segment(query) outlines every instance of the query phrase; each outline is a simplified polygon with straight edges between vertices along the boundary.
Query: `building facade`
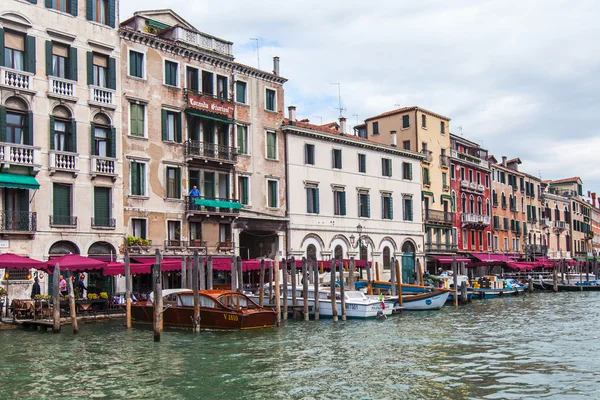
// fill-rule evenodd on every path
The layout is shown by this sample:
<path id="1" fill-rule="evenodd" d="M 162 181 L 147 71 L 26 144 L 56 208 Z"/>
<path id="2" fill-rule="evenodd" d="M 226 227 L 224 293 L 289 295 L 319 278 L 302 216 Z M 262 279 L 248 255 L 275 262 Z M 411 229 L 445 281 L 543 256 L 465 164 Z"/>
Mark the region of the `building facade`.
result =
<path id="1" fill-rule="evenodd" d="M 70 253 L 115 260 L 123 234 L 121 205 L 123 180 L 120 137 L 121 117 L 119 82 L 120 66 L 119 36 L 116 27 L 118 19 L 118 2 L 114 0 L 96 0 L 64 2 L 49 2 L 6 0 L 0 6 L 0 151 L 2 155 L 0 186 L 2 211 L 0 225 L 3 247 L 14 253 L 39 259 Z M 9 296 L 28 297 L 32 277 L 29 271 L 12 271 L 8 274 L 10 283 Z M 46 287 L 44 274 L 40 274 L 42 288 Z M 90 274 L 89 284 L 94 285 L 95 274 Z"/>
<path id="2" fill-rule="evenodd" d="M 401 261 L 403 282 L 412 282 L 419 263 L 423 265 L 423 237 L 421 213 L 421 193 L 420 168 L 423 154 L 345 134 L 345 119 L 341 120 L 339 130 L 297 121 L 294 107 L 290 107 L 290 116 L 281 128 L 285 136 L 288 171 L 287 197 L 289 218 L 288 253 L 298 258 L 305 257 L 309 259 L 322 260 L 356 257 L 376 263 L 379 267 L 377 275 L 382 280 L 388 280 L 392 256 Z"/>
<path id="3" fill-rule="evenodd" d="M 450 165 L 451 199 L 452 209 L 455 213 L 454 220 L 454 234 L 459 252 L 487 252 L 491 250 L 491 212 L 492 208 L 490 196 L 491 188 L 490 170 L 487 151 L 475 143 L 455 135 L 451 135 L 450 146 Z"/>
<path id="4" fill-rule="evenodd" d="M 123 85 L 123 141 L 126 175 L 124 205 L 124 221 L 128 235 L 128 246 L 133 250 L 151 253 L 151 248 L 159 248 L 172 255 L 186 254 L 198 249 L 201 253 L 225 256 L 235 254 L 247 258 L 280 256 L 285 235 L 285 160 L 279 124 L 283 116 L 283 79 L 278 74 L 278 62 L 276 58 L 273 74 L 236 63 L 232 51 L 232 43 L 199 31 L 171 10 L 139 11 L 121 24 Z"/>
<path id="5" fill-rule="evenodd" d="M 592 244 L 592 251 L 597 258 L 600 256 L 600 200 L 596 196 L 595 192 L 591 194 L 591 201 L 592 221 L 592 225 L 591 227 L 593 235 Z"/>
<path id="6" fill-rule="evenodd" d="M 570 234 L 571 230 L 570 225 L 571 219 L 570 206 L 570 202 L 568 198 L 563 196 L 555 189 L 550 188 L 549 181 L 545 183 L 544 200 L 544 212 L 542 224 L 543 225 L 546 238 L 545 242 L 548 248 L 548 258 L 553 259 L 571 258 L 571 247 Z"/>

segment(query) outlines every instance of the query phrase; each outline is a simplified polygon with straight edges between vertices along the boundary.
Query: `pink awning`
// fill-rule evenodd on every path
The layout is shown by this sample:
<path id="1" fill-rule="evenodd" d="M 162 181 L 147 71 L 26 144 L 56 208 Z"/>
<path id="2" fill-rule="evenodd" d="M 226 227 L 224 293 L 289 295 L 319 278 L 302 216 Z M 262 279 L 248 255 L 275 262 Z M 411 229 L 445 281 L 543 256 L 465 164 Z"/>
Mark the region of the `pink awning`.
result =
<path id="1" fill-rule="evenodd" d="M 33 268 L 38 269 L 45 269 L 46 263 L 44 262 L 20 256 L 10 253 L 0 254 L 0 268 L 11 269 L 29 269 Z"/>
<path id="2" fill-rule="evenodd" d="M 454 260 L 454 258 L 450 256 L 427 256 L 440 262 L 440 264 L 445 265 L 452 264 Z M 456 262 L 458 263 L 462 263 L 462 262 L 466 263 L 470 263 L 471 259 L 463 257 L 456 257 Z"/>
<path id="3" fill-rule="evenodd" d="M 487 253 L 470 253 L 470 255 L 476 259 L 481 262 L 512 262 L 517 256 L 510 254 Z"/>
<path id="4" fill-rule="evenodd" d="M 103 269 L 107 264 L 106 262 L 74 254 L 69 254 L 56 258 L 51 259 L 45 264 L 47 265 L 46 270 L 51 274 L 54 270 L 57 263 L 62 271 L 69 269 L 72 272 L 83 272 L 93 270 Z"/>

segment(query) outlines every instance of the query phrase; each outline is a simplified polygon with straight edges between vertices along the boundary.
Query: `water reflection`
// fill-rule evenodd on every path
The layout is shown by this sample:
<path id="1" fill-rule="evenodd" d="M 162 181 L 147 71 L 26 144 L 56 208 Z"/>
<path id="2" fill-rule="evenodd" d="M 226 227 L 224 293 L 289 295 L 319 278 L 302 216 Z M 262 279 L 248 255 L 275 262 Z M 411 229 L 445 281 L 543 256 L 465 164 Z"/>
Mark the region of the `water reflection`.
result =
<path id="1" fill-rule="evenodd" d="M 261 330 L 245 332 L 206 332 L 196 335 L 188 331 L 170 330 L 164 333 L 161 344 L 153 343 L 151 330 L 142 327 L 127 331 L 120 322 L 81 325 L 80 335 L 74 337 L 67 329 L 60 335 L 26 331 L 2 332 L 3 353 L 0 368 L 3 383 L 0 387 L 0 398 L 26 399 L 85 398 L 251 399 L 277 398 L 359 398 L 372 399 L 395 398 L 596 398 L 600 387 L 600 362 L 595 355 L 598 350 L 599 293 L 567 293 L 563 294 L 541 294 L 476 302 L 459 310 L 449 307 L 437 312 L 409 313 L 383 321 L 349 321 L 335 325 L 329 320 L 303 322 L 287 321 L 283 329 Z"/>

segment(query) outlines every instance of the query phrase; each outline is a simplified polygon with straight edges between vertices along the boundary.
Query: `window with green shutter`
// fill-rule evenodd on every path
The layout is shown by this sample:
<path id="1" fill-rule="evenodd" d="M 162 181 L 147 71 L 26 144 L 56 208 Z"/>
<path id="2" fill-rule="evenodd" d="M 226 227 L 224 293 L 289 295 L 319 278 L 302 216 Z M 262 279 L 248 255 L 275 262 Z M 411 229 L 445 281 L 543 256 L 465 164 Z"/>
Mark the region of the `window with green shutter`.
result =
<path id="1" fill-rule="evenodd" d="M 358 158 L 359 170 L 360 173 L 366 173 L 366 155 L 364 154 L 358 154 Z M 341 150 L 339 150 L 339 159 L 340 157 L 339 163 L 341 169 Z M 334 164 L 335 162 L 335 158 L 334 159 Z M 335 153 L 334 156 L 335 157 Z"/>
<path id="2" fill-rule="evenodd" d="M 358 196 L 358 216 L 364 218 L 370 218 L 370 197 L 368 193 L 359 193 Z"/>
<path id="3" fill-rule="evenodd" d="M 244 125 L 238 125 L 237 128 L 237 146 L 239 154 L 241 154 L 245 155 L 249 154 L 248 149 L 248 127 Z"/>
<path id="4" fill-rule="evenodd" d="M 166 85 L 173 86 L 178 86 L 178 63 L 167 60 L 165 60 L 165 77 L 164 82 Z"/>
<path id="5" fill-rule="evenodd" d="M 94 217 L 93 226 L 98 227 L 114 227 L 114 222 L 111 218 L 110 188 L 104 187 L 94 187 Z"/>
<path id="6" fill-rule="evenodd" d="M 382 158 L 382 176 L 391 177 L 392 175 L 392 160 L 387 158 Z"/>
<path id="7" fill-rule="evenodd" d="M 180 143 L 182 142 L 182 120 L 180 112 L 176 112 L 170 111 L 163 109 L 161 113 L 162 125 L 162 141 L 170 141 Z"/>
<path id="8" fill-rule="evenodd" d="M 129 50 L 129 76 L 135 77 L 143 79 L 144 77 L 144 54 L 133 50 Z"/>
<path id="9" fill-rule="evenodd" d="M 277 111 L 276 98 L 276 91 L 271 89 L 266 88 L 268 89 L 265 89 L 265 109 L 269 111 L 273 111 L 273 112 Z"/>
<path id="10" fill-rule="evenodd" d="M 392 220 L 393 218 L 393 200 L 390 194 L 383 194 L 382 197 L 382 219 Z"/>
<path id="11" fill-rule="evenodd" d="M 250 204 L 249 193 L 249 178 L 246 176 L 241 176 L 239 177 L 238 178 L 238 187 L 239 197 L 240 203 L 244 205 L 248 205 Z"/>
<path id="12" fill-rule="evenodd" d="M 345 191 L 337 189 L 339 190 L 333 190 L 334 200 L 334 215 L 343 216 L 347 215 L 346 214 L 346 195 Z"/>
<path id="13" fill-rule="evenodd" d="M 277 158 L 277 141 L 276 132 L 272 131 L 267 131 L 266 133 L 267 149 L 266 147 L 267 153 L 267 159 L 276 160 Z"/>
<path id="14" fill-rule="evenodd" d="M 402 178 L 406 180 L 412 180 L 412 164 L 408 162 L 403 162 L 402 166 L 403 168 L 403 176 Z"/>
<path id="15" fill-rule="evenodd" d="M 247 83 L 242 81 L 236 81 L 236 102 L 244 104 L 248 103 L 247 102 L 247 93 L 246 95 L 247 87 Z"/>
<path id="16" fill-rule="evenodd" d="M 130 130 L 129 134 L 132 136 L 141 137 L 145 137 L 145 106 L 141 104 L 130 103 Z"/>
<path id="17" fill-rule="evenodd" d="M 509 228 L 509 222 L 508 218 L 503 218 L 503 229 L 507 231 Z"/>
<path id="18" fill-rule="evenodd" d="M 181 172 L 180 168 L 172 167 L 166 167 L 166 197 L 168 198 L 177 199 L 181 198 L 181 182 L 180 175 L 181 177 Z"/>
<path id="19" fill-rule="evenodd" d="M 115 28 L 116 16 L 116 4 L 115 0 L 86 0 L 86 18 L 91 21 L 110 26 L 110 27 Z"/>
<path id="20" fill-rule="evenodd" d="M 404 198 L 403 201 L 403 220 L 406 221 L 413 221 L 413 208 L 412 199 L 408 198 Z"/>
<path id="21" fill-rule="evenodd" d="M 405 129 L 409 128 L 410 126 L 410 116 L 408 115 L 404 115 L 402 118 L 402 128 Z"/>
<path id="22" fill-rule="evenodd" d="M 315 214 L 319 214 L 319 189 L 316 187 L 307 187 L 306 189 L 307 201 L 307 213 Z"/>
<path id="23" fill-rule="evenodd" d="M 67 226 L 73 224 L 72 215 L 72 185 L 53 183 L 53 206 L 52 225 L 62 225 Z"/>
<path id="24" fill-rule="evenodd" d="M 130 188 L 131 195 L 138 196 L 146 196 L 146 178 L 145 174 L 146 168 L 146 164 L 132 161 L 130 165 L 131 183 L 131 190 Z"/>
<path id="25" fill-rule="evenodd" d="M 274 180 L 269 180 L 267 181 L 268 187 L 268 207 L 273 208 L 278 208 L 278 182 Z"/>
<path id="26" fill-rule="evenodd" d="M 428 186 L 431 184 L 430 180 L 429 169 L 424 167 L 423 170 L 423 184 Z"/>

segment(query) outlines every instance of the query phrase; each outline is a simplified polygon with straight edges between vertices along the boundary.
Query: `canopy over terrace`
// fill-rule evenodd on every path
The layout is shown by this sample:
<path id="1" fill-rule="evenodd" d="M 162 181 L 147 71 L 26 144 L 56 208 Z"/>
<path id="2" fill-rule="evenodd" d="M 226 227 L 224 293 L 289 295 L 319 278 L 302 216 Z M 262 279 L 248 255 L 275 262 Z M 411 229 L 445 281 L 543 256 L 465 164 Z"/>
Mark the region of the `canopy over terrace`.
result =
<path id="1" fill-rule="evenodd" d="M 0 268 L 9 269 L 44 269 L 47 263 L 25 257 L 24 257 L 11 253 L 0 254 Z"/>
<path id="2" fill-rule="evenodd" d="M 85 257 L 75 254 L 70 254 L 51 259 L 45 263 L 45 267 L 39 268 L 49 273 L 53 272 L 57 263 L 61 270 L 69 270 L 72 272 L 82 272 L 103 269 L 107 264 L 106 262 L 87 257 Z"/>
<path id="3" fill-rule="evenodd" d="M 473 261 L 469 258 L 463 257 L 443 256 L 427 256 L 430 258 L 438 262 L 442 265 L 451 265 L 455 259 L 457 263 L 465 263 L 468 265 Z"/>

